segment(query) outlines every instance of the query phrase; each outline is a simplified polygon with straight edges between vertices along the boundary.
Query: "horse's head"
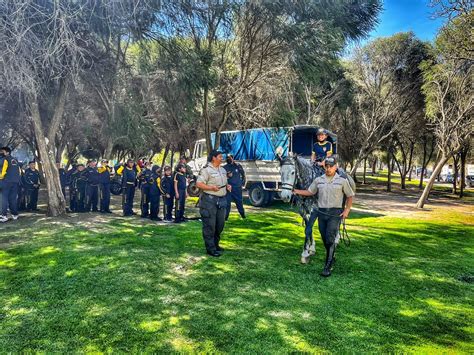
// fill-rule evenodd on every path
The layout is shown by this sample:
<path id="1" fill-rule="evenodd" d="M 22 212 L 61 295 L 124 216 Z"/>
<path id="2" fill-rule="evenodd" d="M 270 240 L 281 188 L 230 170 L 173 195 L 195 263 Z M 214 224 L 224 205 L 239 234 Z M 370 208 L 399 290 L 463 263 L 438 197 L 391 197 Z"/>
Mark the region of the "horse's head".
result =
<path id="1" fill-rule="evenodd" d="M 292 195 L 292 191 L 296 184 L 297 175 L 296 166 L 295 160 L 293 156 L 288 156 L 288 157 L 279 159 L 281 167 L 280 171 L 282 184 L 281 199 L 285 202 L 290 202 Z"/>

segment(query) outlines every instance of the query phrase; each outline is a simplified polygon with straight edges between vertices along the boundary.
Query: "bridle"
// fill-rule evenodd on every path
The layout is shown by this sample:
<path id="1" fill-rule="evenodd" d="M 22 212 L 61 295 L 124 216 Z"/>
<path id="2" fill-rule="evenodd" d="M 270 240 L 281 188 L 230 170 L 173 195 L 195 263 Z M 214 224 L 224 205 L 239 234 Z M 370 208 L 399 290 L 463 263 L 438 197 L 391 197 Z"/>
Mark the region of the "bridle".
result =
<path id="1" fill-rule="evenodd" d="M 283 190 L 295 191 L 294 190 L 295 188 L 297 183 L 299 174 L 298 173 L 297 161 L 296 163 L 295 158 L 291 158 L 291 159 L 293 162 L 291 163 L 289 158 L 286 159 L 281 161 L 281 166 L 287 165 L 291 165 L 295 167 L 295 177 L 293 183 L 283 183 L 282 181 L 281 188 Z"/>

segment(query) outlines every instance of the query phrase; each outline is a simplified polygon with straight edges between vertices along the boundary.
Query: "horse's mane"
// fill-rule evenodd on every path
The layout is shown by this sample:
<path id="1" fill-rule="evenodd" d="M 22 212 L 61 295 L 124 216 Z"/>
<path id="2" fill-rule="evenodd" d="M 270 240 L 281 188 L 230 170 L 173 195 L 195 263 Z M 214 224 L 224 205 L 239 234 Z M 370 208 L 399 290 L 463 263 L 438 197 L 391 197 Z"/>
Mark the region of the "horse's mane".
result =
<path id="1" fill-rule="evenodd" d="M 295 161 L 296 166 L 297 164 L 298 178 L 299 188 L 303 189 L 307 189 L 316 178 L 325 174 L 325 172 L 323 168 L 317 165 L 313 164 L 313 162 L 309 159 L 298 156 L 296 156 Z"/>

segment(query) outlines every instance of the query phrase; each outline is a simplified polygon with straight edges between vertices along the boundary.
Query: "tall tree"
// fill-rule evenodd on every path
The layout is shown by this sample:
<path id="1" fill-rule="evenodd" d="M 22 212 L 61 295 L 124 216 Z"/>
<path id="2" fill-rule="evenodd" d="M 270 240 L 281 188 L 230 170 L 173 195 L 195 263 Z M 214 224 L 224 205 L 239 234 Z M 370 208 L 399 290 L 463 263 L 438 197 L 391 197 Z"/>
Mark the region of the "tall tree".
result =
<path id="1" fill-rule="evenodd" d="M 423 43 L 411 33 L 398 33 L 391 37 L 377 39 L 360 49 L 356 50 L 353 60 L 350 62 L 348 76 L 355 83 L 356 91 L 354 102 L 360 114 L 363 139 L 363 143 L 350 174 L 354 174 L 359 164 L 385 141 L 403 127 L 422 109 L 422 102 L 420 94 L 421 78 L 421 73 L 418 68 L 420 63 L 424 60 L 426 51 Z"/>
<path id="2" fill-rule="evenodd" d="M 464 147 L 468 145 L 474 134 L 472 128 L 474 124 L 474 108 L 473 59 L 457 55 L 453 56 L 453 52 L 464 52 L 461 47 L 446 44 L 452 37 L 463 38 L 465 29 L 464 23 L 456 20 L 467 15 L 461 12 L 458 17 L 451 20 L 440 31 L 435 41 L 435 59 L 427 61 L 422 66 L 424 78 L 423 92 L 426 98 L 427 114 L 430 119 L 436 139 L 439 157 L 431 176 L 416 205 L 419 208 L 423 208 L 437 177 L 448 160 L 454 155 L 459 153 Z"/>

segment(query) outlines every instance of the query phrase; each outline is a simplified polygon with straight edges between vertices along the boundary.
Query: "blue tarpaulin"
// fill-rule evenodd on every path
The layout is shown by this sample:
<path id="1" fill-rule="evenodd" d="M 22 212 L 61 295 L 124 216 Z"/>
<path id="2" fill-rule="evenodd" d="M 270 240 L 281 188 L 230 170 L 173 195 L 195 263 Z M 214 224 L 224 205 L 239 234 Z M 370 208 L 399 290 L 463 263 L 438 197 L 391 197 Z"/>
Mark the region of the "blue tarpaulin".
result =
<path id="1" fill-rule="evenodd" d="M 226 154 L 233 154 L 235 160 L 275 160 L 277 148 L 281 147 L 283 149 L 282 156 L 287 156 L 289 149 L 289 128 L 259 128 L 257 129 L 251 129 L 243 131 L 233 131 L 221 133 L 219 150 Z M 215 132 L 211 136 L 212 144 L 215 145 Z"/>

